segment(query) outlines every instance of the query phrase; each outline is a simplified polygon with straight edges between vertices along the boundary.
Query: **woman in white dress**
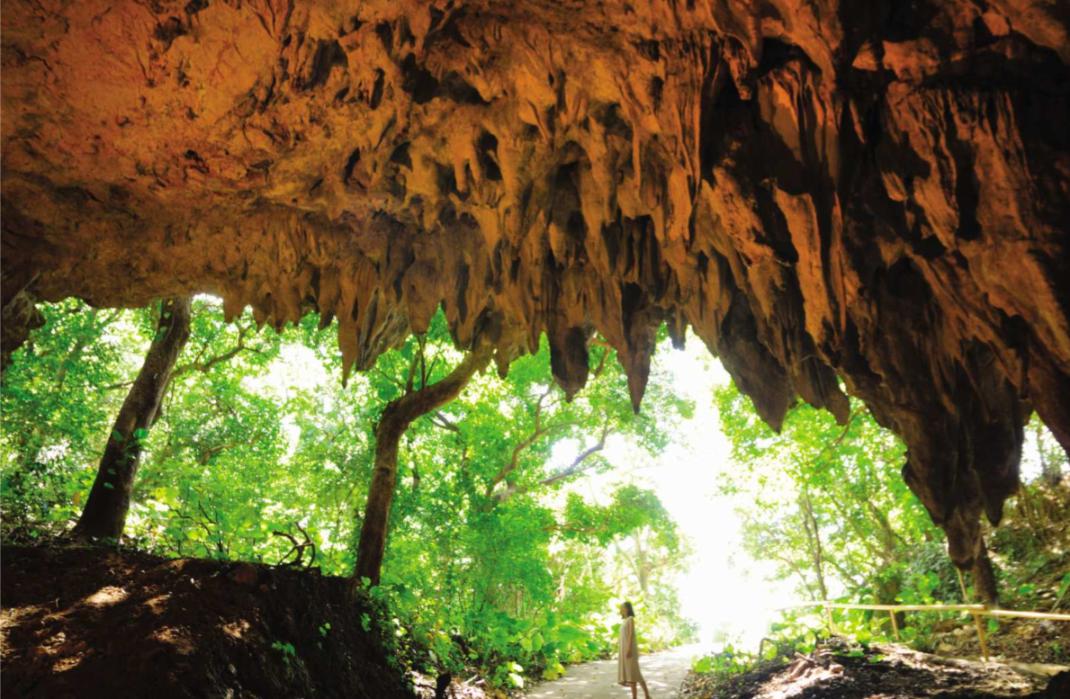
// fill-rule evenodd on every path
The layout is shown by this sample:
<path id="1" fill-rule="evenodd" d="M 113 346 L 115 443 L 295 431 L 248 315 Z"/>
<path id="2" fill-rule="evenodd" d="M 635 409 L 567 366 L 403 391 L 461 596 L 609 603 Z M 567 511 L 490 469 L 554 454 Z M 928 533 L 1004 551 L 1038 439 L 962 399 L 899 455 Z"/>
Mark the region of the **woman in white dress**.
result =
<path id="1" fill-rule="evenodd" d="M 622 619 L 620 629 L 618 675 L 618 684 L 631 687 L 632 698 L 637 699 L 637 686 L 641 686 L 646 699 L 650 699 L 648 688 L 639 668 L 637 643 L 634 622 L 634 611 L 630 602 L 626 601 L 619 608 Z"/>

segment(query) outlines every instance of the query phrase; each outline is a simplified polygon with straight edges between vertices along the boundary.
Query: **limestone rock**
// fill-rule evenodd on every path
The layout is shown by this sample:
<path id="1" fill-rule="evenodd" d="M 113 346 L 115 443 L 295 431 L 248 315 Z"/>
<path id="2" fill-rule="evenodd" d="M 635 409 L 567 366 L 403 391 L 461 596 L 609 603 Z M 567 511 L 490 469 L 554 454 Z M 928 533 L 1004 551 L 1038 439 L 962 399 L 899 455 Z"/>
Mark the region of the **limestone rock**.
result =
<path id="1" fill-rule="evenodd" d="M 45 301 L 76 295 L 98 305 L 141 305 L 153 298 L 199 292 L 219 293 L 231 314 L 251 304 L 260 320 L 279 327 L 312 309 L 337 320 L 345 365 L 363 368 L 409 333 L 422 331 L 441 302 L 461 347 L 482 337 L 494 343 L 501 368 L 549 333 L 555 376 L 570 394 L 585 384 L 587 341 L 596 331 L 619 350 L 637 405 L 645 386 L 656 328 L 665 321 L 679 338 L 690 324 L 775 427 L 797 396 L 846 418 L 847 404 L 838 379 L 910 446 L 904 475 L 950 538 L 952 557 L 967 566 L 978 551 L 980 513 L 998 523 L 1002 502 L 1016 487 L 1023 421 L 1032 407 L 1070 447 L 1070 131 L 1068 15 L 1052 2 L 1003 1 L 655 0 L 593 2 L 336 0 L 10 2 L 2 5 L 4 303 L 23 290 Z"/>

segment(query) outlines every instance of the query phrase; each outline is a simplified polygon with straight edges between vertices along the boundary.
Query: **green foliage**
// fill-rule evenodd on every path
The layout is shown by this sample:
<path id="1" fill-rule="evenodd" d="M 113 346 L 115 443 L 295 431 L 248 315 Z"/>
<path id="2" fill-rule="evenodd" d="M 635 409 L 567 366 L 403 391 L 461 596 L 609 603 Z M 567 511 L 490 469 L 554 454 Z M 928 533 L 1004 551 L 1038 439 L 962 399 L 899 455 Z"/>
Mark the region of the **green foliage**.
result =
<path id="1" fill-rule="evenodd" d="M 1070 592 L 1070 573 L 1066 573 L 1061 577 L 1057 590 L 1056 600 L 1052 608 L 1058 608 L 1066 597 L 1069 590 Z"/>
<path id="2" fill-rule="evenodd" d="M 905 452 L 899 440 L 880 427 L 858 402 L 851 401 L 851 416 L 846 425 L 837 425 L 830 414 L 799 404 L 790 411 L 778 435 L 764 425 L 747 399 L 730 386 L 719 391 L 716 397 L 722 424 L 731 441 L 735 468 L 725 475 L 721 491 L 742 497 L 743 546 L 755 559 L 775 561 L 779 578 L 793 580 L 806 598 L 865 603 L 931 604 L 964 601 L 958 577 L 947 555 L 942 535 L 899 475 Z M 1034 609 L 1060 604 L 1059 579 L 1066 580 L 1069 501 L 1058 482 L 1065 467 L 1065 456 L 1034 416 L 1027 430 L 1040 466 L 1038 479 L 1021 487 L 1018 497 L 1007 506 L 1003 525 L 989 535 L 989 546 L 997 566 L 1003 603 L 1013 608 Z M 943 631 L 969 622 L 955 612 L 913 612 L 899 616 L 900 638 L 922 650 L 934 650 Z M 863 643 L 894 638 L 891 621 L 886 612 L 836 610 L 835 633 Z M 820 613 L 787 614 L 773 629 L 776 640 L 805 650 L 827 624 Z M 990 634 L 1002 631 L 1001 625 L 993 620 L 989 625 Z"/>
<path id="3" fill-rule="evenodd" d="M 631 485 L 609 494 L 606 502 L 590 502 L 566 488 L 579 475 L 613 468 L 603 453 L 607 440 L 624 439 L 654 454 L 666 444 L 666 421 L 690 410 L 690 406 L 655 388 L 648 396 L 650 409 L 635 417 L 629 402 L 625 378 L 611 353 L 597 346 L 591 355 L 592 376 L 586 389 L 570 403 L 553 383 L 549 370 L 549 350 L 544 340 L 537 354 L 516 360 L 504 380 L 490 374 L 476 377 L 458 399 L 438 412 L 417 421 L 407 432 L 400 458 L 401 484 L 394 503 L 392 528 L 383 574 L 383 585 L 397 601 L 391 606 L 404 611 L 415 640 L 428 648 L 431 667 L 453 670 L 465 664 L 479 666 L 501 686 L 519 686 L 514 675 L 552 677 L 563 673 L 563 664 L 599 657 L 613 649 L 611 568 L 619 568 L 623 553 L 607 564 L 605 548 L 626 547 L 637 537 L 651 540 L 650 548 L 670 559 L 680 552 L 675 526 L 653 494 Z M 399 389 L 414 357 L 403 351 L 396 359 L 386 354 L 371 374 L 386 396 Z M 433 346 L 434 325 L 423 350 L 435 353 L 424 362 L 446 371 L 452 349 Z"/>
<path id="4" fill-rule="evenodd" d="M 593 344 L 589 386 L 570 402 L 552 380 L 546 340 L 533 355 L 515 360 L 506 379 L 490 373 L 476 377 L 455 402 L 414 422 L 403 439 L 382 585 L 362 591 L 372 608 L 358 619 L 364 630 L 381 636 L 398 664 L 431 671 L 477 669 L 499 686 L 520 688 L 526 677 L 559 677 L 565 664 L 603 656 L 614 649 L 616 596 L 627 590 L 644 620 L 644 647 L 682 639 L 687 629 L 668 581 L 687 552 L 674 524 L 654 493 L 630 484 L 591 500 L 569 489 L 579 477 L 614 469 L 604 447 L 614 442 L 654 456 L 668 444 L 668 425 L 692 410 L 662 385 L 650 385 L 641 416 L 633 414 L 624 374 L 612 350 Z M 141 549 L 172 555 L 312 565 L 332 574 L 349 575 L 373 461 L 375 425 L 389 400 L 444 377 L 463 355 L 450 342 L 445 314 L 437 313 L 427 333 L 383 354 L 371 369 L 343 383 L 333 328 L 320 329 L 314 315 L 280 333 L 258 331 L 250 313 L 226 324 L 219 301 L 199 296 L 194 303 L 191 332 L 152 430 L 135 435 L 144 447 L 124 538 Z M 3 494 L 5 536 L 56 534 L 74 524 L 127 385 L 139 368 L 154 327 L 152 311 L 96 312 L 72 302 L 44 307 L 48 322 L 18 354 L 4 381 Z M 292 645 L 278 641 L 273 645 L 288 661 L 296 656 Z M 318 636 L 330 638 L 330 626 L 321 625 Z"/>
<path id="5" fill-rule="evenodd" d="M 399 667 L 460 673 L 475 668 L 501 687 L 521 687 L 526 678 L 561 676 L 565 666 L 614 652 L 617 601 L 626 596 L 637 606 L 642 651 L 689 639 L 692 628 L 681 616 L 672 581 L 689 549 L 655 493 L 628 482 L 591 497 L 572 487 L 580 477 L 614 470 L 607 444 L 654 457 L 667 447 L 673 424 L 692 415 L 692 405 L 675 397 L 665 376 L 650 381 L 641 415 L 633 414 L 625 376 L 613 352 L 596 339 L 591 345 L 589 385 L 569 402 L 551 378 L 548 342 L 512 363 L 508 376 L 478 374 L 454 402 L 415 421 L 403 437 L 382 585 L 362 591 L 368 605 L 357 622 L 388 645 Z M 436 313 L 426 335 L 411 337 L 343 385 L 333 326 L 322 330 L 315 315 L 279 333 L 258 330 L 250 313 L 226 324 L 218 300 L 199 296 L 194 303 L 192 329 L 154 426 L 133 435 L 144 448 L 126 532 L 127 542 L 158 553 L 316 566 L 328 574 L 349 575 L 373 461 L 375 425 L 389 401 L 444 377 L 463 356 L 451 343 L 444 313 Z M 846 426 L 803 404 L 791 410 L 779 435 L 765 427 L 746 398 L 729 386 L 715 396 L 735 464 L 725 471 L 720 488 L 741 501 L 742 545 L 753 558 L 776 561 L 779 576 L 793 579 L 807 596 L 877 602 L 925 603 L 958 600 L 961 593 L 938 530 L 899 476 L 904 447 L 854 401 Z M 70 301 L 41 307 L 47 321 L 17 353 L 3 380 L 0 492 L 4 538 L 30 539 L 63 533 L 79 515 L 114 419 L 154 332 L 155 310 L 103 311 Z M 1055 485 L 1066 467 L 1065 456 L 1034 418 L 1029 430 L 1042 474 L 1008 508 L 1008 523 L 990 537 L 1008 603 L 1066 609 L 1070 580 L 1065 553 L 1067 511 Z M 763 656 L 813 648 L 825 622 L 821 615 L 789 615 L 773 629 Z M 837 631 L 863 641 L 890 636 L 888 615 L 851 611 L 837 614 Z M 700 664 L 706 672 L 729 675 L 761 659 L 730 648 Z M 930 645 L 937 615 L 913 615 L 901 633 L 921 646 Z M 296 652 L 281 641 L 276 649 L 289 659 Z M 317 633 L 328 640 L 332 629 L 323 623 Z"/>
<path id="6" fill-rule="evenodd" d="M 1052 478 L 1054 470 L 1061 473 L 1063 466 L 1050 454 L 1046 470 L 1042 470 L 1033 481 L 1022 483 L 1015 498 L 1007 503 L 1003 524 L 989 535 L 989 548 L 996 564 L 1002 603 L 1013 608 L 1061 611 L 1069 608 L 1070 567 L 1070 487 Z"/>
<path id="7" fill-rule="evenodd" d="M 923 569 L 918 569 L 918 550 L 939 551 L 942 534 L 900 476 L 905 447 L 893 434 L 879 427 L 862 405 L 853 399 L 847 425 L 838 425 L 830 414 L 801 403 L 790 411 L 778 435 L 761 422 L 749 401 L 730 385 L 718 392 L 717 403 L 723 426 L 731 441 L 733 458 L 740 466 L 722 483 L 723 492 L 746 495 L 749 504 L 741 509 L 745 549 L 758 559 L 775 560 L 782 578 L 792 577 L 812 600 L 842 595 L 862 601 L 890 603 L 949 591 L 955 579 L 943 553 L 939 564 L 926 554 Z"/>
<path id="8" fill-rule="evenodd" d="M 846 425 L 838 425 L 830 414 L 801 403 L 790 410 L 778 435 L 762 423 L 748 400 L 733 387 L 725 387 L 716 396 L 723 427 L 731 440 L 733 457 L 740 465 L 722 485 L 722 491 L 745 495 L 741 512 L 744 548 L 757 559 L 775 561 L 778 577 L 795 581 L 801 594 L 810 599 L 890 604 L 900 603 L 923 604 L 958 600 L 958 580 L 945 551 L 942 534 L 900 476 L 905 451 L 899 439 L 879 426 L 859 402 L 851 400 L 851 413 Z M 835 611 L 835 632 L 861 642 L 893 638 L 891 623 L 886 613 L 857 610 Z M 799 649 L 811 648 L 827 623 L 822 615 L 812 611 L 787 615 L 773 629 L 776 643 Z M 902 637 L 919 645 L 930 644 L 932 624 L 939 615 L 911 616 L 911 624 L 902 629 Z"/>
<path id="9" fill-rule="evenodd" d="M 780 620 L 772 624 L 766 637 L 762 639 L 756 654 L 727 643 L 717 652 L 701 657 L 693 663 L 692 669 L 696 674 L 712 676 L 717 684 L 767 665 L 790 662 L 798 654 L 810 654 L 827 635 L 827 630 L 823 628 L 820 616 L 810 611 L 783 612 Z"/>
<path id="10" fill-rule="evenodd" d="M 0 496 L 4 504 L 4 533 L 30 539 L 61 533 L 78 513 L 94 474 L 93 468 L 103 451 L 112 420 L 125 395 L 124 389 L 136 374 L 153 326 L 150 313 L 89 309 L 84 303 L 73 300 L 41 307 L 46 322 L 16 354 L 5 374 L 0 410 L 2 416 Z"/>
<path id="11" fill-rule="evenodd" d="M 748 672 L 757 667 L 759 658 L 753 654 L 736 648 L 729 644 L 719 652 L 701 657 L 693 663 L 692 670 L 698 674 L 714 676 L 717 680 L 722 680 Z"/>

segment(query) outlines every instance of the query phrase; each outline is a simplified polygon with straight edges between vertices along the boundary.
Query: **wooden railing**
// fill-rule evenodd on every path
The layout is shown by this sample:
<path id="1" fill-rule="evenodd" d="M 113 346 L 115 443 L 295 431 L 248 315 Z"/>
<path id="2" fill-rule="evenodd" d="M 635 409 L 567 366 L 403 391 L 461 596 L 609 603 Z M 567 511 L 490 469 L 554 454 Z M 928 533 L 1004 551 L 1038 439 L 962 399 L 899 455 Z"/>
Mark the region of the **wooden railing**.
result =
<path id="1" fill-rule="evenodd" d="M 990 608 L 980 604 L 901 604 L 897 605 L 879 604 L 854 604 L 825 601 L 817 601 L 780 608 L 784 610 L 820 607 L 825 609 L 830 632 L 835 630 L 832 609 L 887 611 L 895 637 L 899 640 L 900 636 L 896 613 L 911 611 L 941 611 L 969 613 L 973 617 L 983 660 L 988 661 L 989 657 L 987 639 L 981 617 L 1016 618 L 1070 622 L 1070 614 Z"/>

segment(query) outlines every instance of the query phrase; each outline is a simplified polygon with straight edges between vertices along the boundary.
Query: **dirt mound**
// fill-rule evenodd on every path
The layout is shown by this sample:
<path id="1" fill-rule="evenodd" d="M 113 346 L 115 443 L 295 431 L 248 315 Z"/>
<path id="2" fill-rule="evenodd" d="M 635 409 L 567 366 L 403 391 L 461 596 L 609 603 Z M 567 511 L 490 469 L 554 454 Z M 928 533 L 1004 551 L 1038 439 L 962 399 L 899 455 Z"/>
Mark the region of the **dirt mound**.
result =
<path id="1" fill-rule="evenodd" d="M 1022 697 L 1044 699 L 1070 696 L 1064 693 L 1070 686 L 1070 673 L 1064 672 L 1054 677 L 1020 671 L 999 663 L 985 663 L 941 657 L 919 652 L 897 645 L 853 646 L 837 638 L 807 656 L 799 655 L 789 663 L 771 663 L 749 673 L 722 680 L 710 675 L 688 674 L 680 695 L 689 699 L 812 699 L 868 699 L 872 697 L 888 699 L 929 697 L 947 699 Z"/>
<path id="2" fill-rule="evenodd" d="M 139 553 L 83 548 L 37 548 L 6 546 L 2 549 L 2 629 L 3 690 L 13 696 L 82 697 L 279 697 L 337 697 L 378 699 L 413 696 L 400 670 L 392 669 L 370 604 L 351 600 L 344 579 L 321 576 L 316 572 L 241 563 L 188 559 L 169 560 Z"/>

